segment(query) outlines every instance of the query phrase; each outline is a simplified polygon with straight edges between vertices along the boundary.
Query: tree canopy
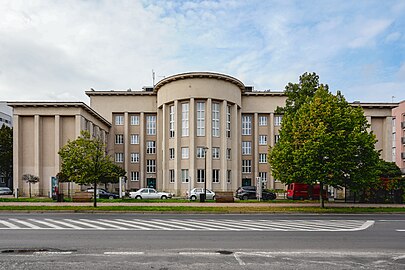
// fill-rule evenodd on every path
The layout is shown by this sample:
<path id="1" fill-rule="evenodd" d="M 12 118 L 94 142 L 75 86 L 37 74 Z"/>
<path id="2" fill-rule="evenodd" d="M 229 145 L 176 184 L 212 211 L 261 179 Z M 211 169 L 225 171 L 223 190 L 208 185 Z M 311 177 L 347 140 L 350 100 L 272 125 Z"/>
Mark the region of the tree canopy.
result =
<path id="1" fill-rule="evenodd" d="M 13 173 L 13 133 L 12 128 L 9 127 L 3 124 L 1 128 L 0 129 L 0 177 L 3 177 L 7 180 L 12 179 Z"/>
<path id="2" fill-rule="evenodd" d="M 378 175 L 376 168 L 379 158 L 379 154 L 374 147 L 376 140 L 374 135 L 368 131 L 369 125 L 364 115 L 361 107 L 354 107 L 349 104 L 340 92 L 335 95 L 329 92 L 327 85 L 319 84 L 319 77 L 314 73 L 310 74 L 306 73 L 300 77 L 300 84 L 289 83 L 286 87 L 287 97 L 286 108 L 281 108 L 284 112 L 279 141 L 269 152 L 269 161 L 275 178 L 285 183 L 291 183 L 295 182 L 311 184 L 320 183 L 336 187 L 343 186 L 355 190 L 364 186 L 367 182 L 376 180 Z"/>

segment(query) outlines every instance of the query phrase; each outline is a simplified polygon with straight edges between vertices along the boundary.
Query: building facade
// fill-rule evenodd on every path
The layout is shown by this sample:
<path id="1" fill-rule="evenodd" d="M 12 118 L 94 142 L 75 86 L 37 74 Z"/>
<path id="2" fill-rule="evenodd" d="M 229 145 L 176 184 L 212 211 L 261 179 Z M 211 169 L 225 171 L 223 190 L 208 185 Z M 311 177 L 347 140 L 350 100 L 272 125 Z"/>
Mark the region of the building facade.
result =
<path id="1" fill-rule="evenodd" d="M 152 87 L 146 87 L 141 91 L 85 91 L 90 98 L 90 107 L 83 104 L 33 103 L 9 103 L 14 109 L 14 122 L 18 127 L 15 131 L 15 156 L 14 164 L 18 164 L 14 172 L 20 179 L 22 174 L 32 172 L 40 175 L 45 182 L 59 171 L 60 162 L 57 156 L 57 150 L 69 139 L 75 139 L 82 129 L 91 129 L 84 123 L 91 123 L 104 133 L 108 146 L 108 152 L 127 172 L 126 190 L 135 190 L 147 186 L 174 193 L 182 197 L 189 188 L 202 187 L 207 180 L 207 188 L 217 191 L 235 191 L 240 185 L 255 185 L 259 176 L 269 189 L 284 189 L 285 185 L 273 178 L 267 160 L 268 149 L 278 142 L 282 116 L 275 114 L 276 107 L 285 105 L 286 97 L 283 92 L 271 91 L 254 91 L 253 87 L 245 85 L 237 79 L 223 74 L 203 72 L 194 72 L 175 75 L 165 78 Z M 385 160 L 392 160 L 392 109 L 397 104 L 366 104 L 354 103 L 353 106 L 362 106 L 373 131 L 376 135 L 378 140 L 376 148 L 382 150 L 381 155 Z M 49 146 L 44 146 L 44 140 L 55 142 Z M 42 185 L 43 194 L 50 184 L 46 183 Z M 66 115 L 71 120 L 61 121 L 62 115 Z M 43 156 L 50 157 L 50 161 L 43 160 Z M 60 123 L 70 123 L 70 128 Z M 25 184 L 18 180 L 18 187 Z"/>
<path id="2" fill-rule="evenodd" d="M 398 107 L 393 109 L 393 135 L 392 154 L 392 158 L 401 170 L 404 175 L 405 173 L 405 100 L 399 103 Z"/>

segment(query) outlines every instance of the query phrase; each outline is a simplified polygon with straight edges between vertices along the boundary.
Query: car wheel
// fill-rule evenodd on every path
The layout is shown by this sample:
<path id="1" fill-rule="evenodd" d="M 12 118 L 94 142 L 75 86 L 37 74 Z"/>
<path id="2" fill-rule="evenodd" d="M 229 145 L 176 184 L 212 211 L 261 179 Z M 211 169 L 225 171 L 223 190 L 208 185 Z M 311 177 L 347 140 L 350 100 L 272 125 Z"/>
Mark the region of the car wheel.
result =
<path id="1" fill-rule="evenodd" d="M 114 200 L 114 196 L 109 196 L 108 199 L 112 200 L 113 198 Z"/>
<path id="2" fill-rule="evenodd" d="M 168 198 L 166 197 L 168 196 L 164 195 L 160 197 L 162 198 L 160 199 L 166 200 Z"/>
<path id="3" fill-rule="evenodd" d="M 215 200 L 215 196 L 213 196 L 212 199 Z"/>
<path id="4" fill-rule="evenodd" d="M 272 194 L 270 197 L 270 200 L 274 200 L 278 197 L 277 196 L 276 194 Z"/>
<path id="5" fill-rule="evenodd" d="M 190 197 L 191 202 L 192 201 L 195 201 L 196 199 L 196 195 L 195 197 L 194 195 Z"/>
<path id="6" fill-rule="evenodd" d="M 139 200 L 143 198 L 139 195 L 138 194 L 135 198 L 136 199 L 138 199 Z"/>
<path id="7" fill-rule="evenodd" d="M 248 200 L 248 196 L 247 195 L 243 195 L 245 196 L 242 196 L 242 200 Z"/>

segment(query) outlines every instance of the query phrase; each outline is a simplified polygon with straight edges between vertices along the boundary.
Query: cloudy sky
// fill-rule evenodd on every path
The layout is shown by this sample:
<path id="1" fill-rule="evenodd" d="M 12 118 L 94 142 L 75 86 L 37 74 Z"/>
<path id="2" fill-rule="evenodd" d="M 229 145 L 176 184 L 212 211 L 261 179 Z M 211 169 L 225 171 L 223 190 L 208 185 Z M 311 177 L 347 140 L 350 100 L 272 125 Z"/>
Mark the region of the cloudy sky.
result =
<path id="1" fill-rule="evenodd" d="M 316 72 L 324 83 L 328 83 L 332 92 L 340 89 L 349 101 L 376 102 L 405 101 L 405 1 L 375 0 L 337 1 L 327 0 L 311 1 L 307 0 L 287 1 L 258 0 L 176 1 L 160 0 L 104 1 L 99 0 L 75 1 L 36 1 L 0 0 L 0 100 L 71 100 L 89 102 L 83 91 L 93 88 L 97 90 L 116 90 L 137 89 L 152 85 L 152 69 L 156 74 L 156 81 L 174 74 L 193 71 L 208 71 L 224 73 L 235 77 L 258 90 L 283 90 L 287 82 L 297 82 L 300 75 L 305 72 Z"/>

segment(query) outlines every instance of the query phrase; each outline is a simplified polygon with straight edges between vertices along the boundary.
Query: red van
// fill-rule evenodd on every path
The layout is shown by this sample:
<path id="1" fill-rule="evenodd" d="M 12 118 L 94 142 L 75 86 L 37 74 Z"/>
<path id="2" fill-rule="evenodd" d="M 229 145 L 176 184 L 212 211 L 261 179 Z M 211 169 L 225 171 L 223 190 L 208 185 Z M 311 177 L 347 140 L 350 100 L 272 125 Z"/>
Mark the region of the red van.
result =
<path id="1" fill-rule="evenodd" d="M 318 184 L 314 185 L 310 185 L 301 183 L 293 183 L 288 185 L 287 192 L 287 198 L 290 199 L 296 200 L 297 199 L 319 199 L 320 191 L 320 185 Z M 326 194 L 327 194 L 325 190 L 322 198 L 326 199 L 327 198 Z"/>

